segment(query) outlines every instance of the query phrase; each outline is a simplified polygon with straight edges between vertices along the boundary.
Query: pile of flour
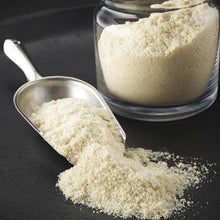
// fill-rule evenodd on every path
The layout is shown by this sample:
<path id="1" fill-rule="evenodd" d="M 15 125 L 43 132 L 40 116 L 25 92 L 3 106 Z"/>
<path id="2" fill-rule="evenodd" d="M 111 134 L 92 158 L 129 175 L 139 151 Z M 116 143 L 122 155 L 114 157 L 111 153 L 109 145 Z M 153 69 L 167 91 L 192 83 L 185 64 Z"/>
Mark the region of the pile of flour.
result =
<path id="1" fill-rule="evenodd" d="M 57 185 L 67 199 L 71 199 L 73 203 L 85 204 L 100 211 L 117 216 L 127 218 L 132 216 L 145 219 L 155 219 L 166 218 L 192 204 L 192 202 L 184 198 L 184 194 L 185 190 L 198 187 L 208 171 L 205 166 L 195 166 L 195 163 L 189 164 L 181 163 L 177 162 L 176 157 L 168 153 L 158 152 L 154 152 L 140 148 L 136 149 L 126 149 L 121 140 L 120 134 L 111 117 L 105 109 L 95 107 L 84 101 L 71 98 L 66 98 L 43 104 L 37 112 L 32 115 L 31 121 L 41 132 L 43 137 L 47 140 L 56 151 L 67 158 L 74 166 L 60 174 Z M 171 161 L 172 166 L 168 165 L 167 161 Z"/>
<path id="2" fill-rule="evenodd" d="M 100 61 L 105 83 L 110 92 L 114 95 L 124 100 L 134 103 L 159 106 L 179 105 L 191 101 L 200 96 L 206 91 L 213 67 L 217 50 L 218 32 L 219 22 L 217 9 L 211 7 L 206 3 L 195 6 L 163 13 L 153 13 L 147 18 L 140 19 L 136 22 L 127 22 L 124 24 L 107 26 L 103 31 L 98 42 L 98 48 Z M 179 4 L 180 7 L 186 6 L 190 1 L 183 1 L 181 6 L 180 1 L 172 0 L 159 7 L 167 7 Z M 197 0 L 192 2 L 196 4 L 201 1 Z"/>

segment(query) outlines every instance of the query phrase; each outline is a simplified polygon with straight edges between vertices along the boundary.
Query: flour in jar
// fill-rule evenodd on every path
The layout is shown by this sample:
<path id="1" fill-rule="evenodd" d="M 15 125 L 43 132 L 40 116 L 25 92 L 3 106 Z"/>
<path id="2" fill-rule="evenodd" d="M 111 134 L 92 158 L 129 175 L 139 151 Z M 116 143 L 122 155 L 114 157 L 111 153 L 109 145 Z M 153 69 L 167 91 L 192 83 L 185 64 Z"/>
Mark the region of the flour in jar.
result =
<path id="1" fill-rule="evenodd" d="M 98 49 L 100 61 L 105 83 L 110 93 L 121 99 L 134 103 L 149 105 L 160 106 L 178 105 L 189 102 L 200 96 L 206 91 L 215 61 L 217 47 L 219 22 L 217 9 L 210 7 L 206 2 L 192 7 L 186 7 L 181 9 L 163 13 L 153 13 L 147 18 L 140 19 L 136 22 L 126 22 L 125 24 L 113 25 L 106 27 L 102 32 L 98 44 Z M 187 5 L 190 1 L 169 1 L 159 6 L 166 8 L 170 5 L 173 7 L 176 4 L 182 7 Z M 191 1 L 196 4 L 202 1 Z"/>

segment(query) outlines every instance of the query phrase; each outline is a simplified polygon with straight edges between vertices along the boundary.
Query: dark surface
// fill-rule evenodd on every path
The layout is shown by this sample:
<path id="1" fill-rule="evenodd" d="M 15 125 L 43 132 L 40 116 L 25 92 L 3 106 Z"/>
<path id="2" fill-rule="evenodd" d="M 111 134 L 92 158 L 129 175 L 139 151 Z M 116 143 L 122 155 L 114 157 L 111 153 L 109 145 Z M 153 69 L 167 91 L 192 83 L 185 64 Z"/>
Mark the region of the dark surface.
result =
<path id="1" fill-rule="evenodd" d="M 56 220 L 77 219 L 113 219 L 113 217 L 102 214 L 96 214 L 90 209 L 72 204 L 64 199 L 64 197 L 55 186 L 58 174 L 71 166 L 66 160 L 55 152 L 24 120 L 15 110 L 12 100 L 13 95 L 19 86 L 27 81 L 19 69 L 3 55 L 1 50 L 0 61 L 0 72 L 1 76 L 0 85 L 0 198 L 0 220 L 13 219 L 31 220 L 52 219 Z M 0 45 L 5 38 L 12 37 L 23 41 L 33 62 L 43 76 L 52 75 L 64 75 L 76 77 L 95 85 L 95 75 L 92 24 L 92 8 L 72 9 L 19 16 L 9 20 L 0 20 Z M 127 146 L 140 146 L 155 150 L 163 148 L 185 157 L 201 157 L 205 160 L 218 163 L 215 170 L 219 171 L 220 153 L 220 98 L 218 98 L 214 105 L 203 113 L 192 118 L 174 122 L 164 123 L 152 123 L 136 121 L 118 117 L 119 121 L 127 134 Z M 201 189 L 194 192 L 193 197 L 196 202 L 200 202 L 199 206 L 185 212 L 185 219 L 194 220 L 220 220 L 220 179 L 217 173 L 212 183 L 205 184 Z M 182 219 L 182 217 L 174 217 L 171 219 Z"/>

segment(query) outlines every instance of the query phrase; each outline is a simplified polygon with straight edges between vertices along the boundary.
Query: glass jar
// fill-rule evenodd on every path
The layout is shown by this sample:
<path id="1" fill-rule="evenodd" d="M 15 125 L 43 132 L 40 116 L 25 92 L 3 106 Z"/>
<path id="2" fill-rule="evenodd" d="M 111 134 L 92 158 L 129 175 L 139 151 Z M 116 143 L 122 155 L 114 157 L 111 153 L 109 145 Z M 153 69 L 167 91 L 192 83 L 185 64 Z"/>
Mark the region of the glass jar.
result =
<path id="1" fill-rule="evenodd" d="M 169 121 L 189 117 L 203 111 L 213 104 L 217 96 L 219 65 L 219 51 L 218 44 L 219 38 L 218 34 L 219 30 L 219 14 L 217 9 L 212 1 L 190 0 L 172 0 L 168 1 L 154 0 L 102 0 L 96 8 L 94 14 L 94 30 L 96 61 L 97 85 L 98 89 L 114 112 L 125 117 L 141 120 L 152 121 Z"/>

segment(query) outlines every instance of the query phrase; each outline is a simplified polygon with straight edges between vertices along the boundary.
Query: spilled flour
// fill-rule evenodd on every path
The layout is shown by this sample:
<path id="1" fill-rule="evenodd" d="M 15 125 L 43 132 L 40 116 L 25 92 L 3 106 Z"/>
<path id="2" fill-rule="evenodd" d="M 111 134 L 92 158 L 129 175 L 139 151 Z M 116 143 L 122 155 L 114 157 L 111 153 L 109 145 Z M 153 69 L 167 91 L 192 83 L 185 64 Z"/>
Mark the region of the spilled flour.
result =
<path id="1" fill-rule="evenodd" d="M 90 207 L 97 209 L 106 213 L 125 218 L 134 217 L 145 219 L 153 219 L 168 218 L 174 213 L 184 210 L 186 206 L 192 205 L 192 201 L 188 201 L 184 196 L 184 192 L 188 189 L 199 187 L 209 170 L 204 166 L 197 166 L 193 163 L 187 164 L 177 162 L 175 155 L 164 152 L 155 152 L 141 148 L 125 150 L 125 146 L 121 142 L 121 138 L 116 126 L 112 121 L 111 117 L 105 109 L 95 107 L 84 101 L 71 98 L 67 98 L 44 103 L 38 111 L 32 115 L 32 121 L 38 128 L 41 132 L 43 136 L 54 148 L 59 153 L 67 158 L 74 166 L 60 174 L 57 185 L 67 199 L 71 199 L 73 203 L 85 204 Z M 173 166 L 168 166 L 167 161 L 171 161 Z"/>
<path id="2" fill-rule="evenodd" d="M 141 148 L 133 149 L 125 149 L 125 147 L 121 142 L 120 134 L 107 111 L 102 108 L 98 108 L 91 105 L 85 101 L 71 98 L 68 98 L 44 103 L 38 111 L 32 115 L 32 121 L 38 128 L 41 132 L 43 136 L 57 152 L 66 157 L 74 166 L 60 174 L 57 185 L 63 193 L 67 199 L 71 199 L 74 203 L 85 204 L 90 207 L 97 209 L 109 214 L 126 218 L 134 216 L 139 218 L 148 219 L 153 219 L 168 218 L 174 213 L 184 210 L 186 206 L 192 205 L 192 201 L 187 201 L 184 197 L 185 190 L 194 187 L 198 187 L 208 172 L 207 167 L 200 165 L 179 163 L 174 155 L 164 152 L 155 152 Z M 171 161 L 173 165 L 169 167 L 167 161 Z"/>

